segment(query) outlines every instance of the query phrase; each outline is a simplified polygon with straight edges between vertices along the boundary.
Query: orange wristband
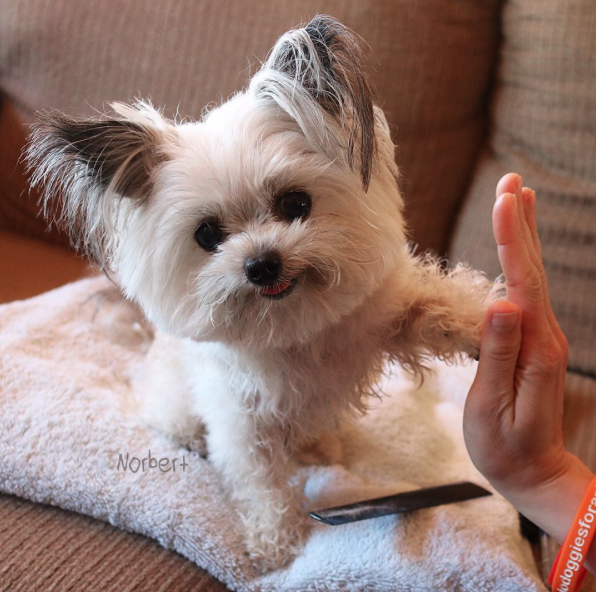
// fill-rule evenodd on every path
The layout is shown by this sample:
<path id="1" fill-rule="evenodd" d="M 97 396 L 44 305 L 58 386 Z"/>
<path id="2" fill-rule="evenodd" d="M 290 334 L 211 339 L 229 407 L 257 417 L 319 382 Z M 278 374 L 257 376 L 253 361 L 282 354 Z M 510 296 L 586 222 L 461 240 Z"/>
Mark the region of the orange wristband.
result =
<path id="1" fill-rule="evenodd" d="M 594 476 L 583 498 L 567 536 L 560 549 L 549 576 L 549 582 L 554 592 L 574 592 L 580 589 L 587 572 L 583 565 L 584 561 L 596 532 L 596 476 Z"/>

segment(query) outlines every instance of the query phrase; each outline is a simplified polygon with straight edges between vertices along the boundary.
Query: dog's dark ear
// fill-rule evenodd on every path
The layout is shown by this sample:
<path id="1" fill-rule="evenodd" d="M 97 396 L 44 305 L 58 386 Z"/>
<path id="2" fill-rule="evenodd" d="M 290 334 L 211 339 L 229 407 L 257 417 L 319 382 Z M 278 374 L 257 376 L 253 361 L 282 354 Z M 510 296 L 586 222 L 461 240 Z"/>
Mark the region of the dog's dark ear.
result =
<path id="1" fill-rule="evenodd" d="M 105 191 L 109 189 L 119 196 L 139 199 L 145 197 L 149 191 L 152 169 L 165 157 L 161 149 L 164 132 L 156 111 L 148 111 L 146 105 L 142 106 L 143 110 L 115 103 L 116 113 L 112 116 L 90 119 L 70 117 L 60 112 L 40 113 L 34 125 L 27 153 L 29 164 L 66 183 L 73 181 L 73 177 Z M 39 174 L 34 172 L 34 178 L 39 178 Z"/>
<path id="2" fill-rule="evenodd" d="M 113 216 L 118 209 L 119 198 L 127 198 L 140 203 L 150 195 L 154 168 L 166 159 L 164 147 L 170 132 L 171 127 L 158 112 L 146 104 L 140 103 L 133 107 L 114 103 L 114 114 L 93 119 L 73 118 L 58 112 L 41 113 L 34 126 L 25 155 L 33 186 L 40 186 L 43 191 L 42 198 L 45 216 L 53 219 L 68 230 L 74 245 L 102 264 L 103 245 L 107 239 L 107 229 L 114 224 Z"/>
<path id="3" fill-rule="evenodd" d="M 296 88 L 303 89 L 323 110 L 339 120 L 348 133 L 347 157 L 350 168 L 359 167 L 364 188 L 368 189 L 376 148 L 374 126 L 373 100 L 371 86 L 365 71 L 364 51 L 357 36 L 331 16 L 318 15 L 304 27 L 290 31 L 281 37 L 272 50 L 262 71 L 279 72 L 292 81 L 293 87 L 290 91 L 295 104 L 302 97 L 296 94 Z M 270 76 L 268 81 L 261 85 L 259 91 L 274 98 L 285 110 L 288 105 L 287 89 L 281 79 Z"/>

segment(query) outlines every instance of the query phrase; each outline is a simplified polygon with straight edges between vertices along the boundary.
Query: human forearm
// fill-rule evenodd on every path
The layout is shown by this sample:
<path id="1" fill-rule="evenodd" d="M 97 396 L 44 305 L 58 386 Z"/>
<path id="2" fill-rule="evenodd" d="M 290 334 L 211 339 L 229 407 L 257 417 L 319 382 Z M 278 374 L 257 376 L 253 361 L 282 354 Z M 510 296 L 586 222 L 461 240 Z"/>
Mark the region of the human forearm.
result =
<path id="1" fill-rule="evenodd" d="M 540 486 L 530 489 L 525 488 L 518 490 L 510 484 L 505 485 L 494 483 L 494 487 L 515 506 L 517 510 L 545 531 L 559 542 L 563 542 L 571 526 L 578 508 L 594 475 L 586 465 L 570 453 L 566 453 L 568 462 L 567 470 Z M 590 548 L 586 556 L 585 566 L 592 574 L 596 575 L 596 541 Z M 593 528 L 596 528 L 595 522 Z"/>

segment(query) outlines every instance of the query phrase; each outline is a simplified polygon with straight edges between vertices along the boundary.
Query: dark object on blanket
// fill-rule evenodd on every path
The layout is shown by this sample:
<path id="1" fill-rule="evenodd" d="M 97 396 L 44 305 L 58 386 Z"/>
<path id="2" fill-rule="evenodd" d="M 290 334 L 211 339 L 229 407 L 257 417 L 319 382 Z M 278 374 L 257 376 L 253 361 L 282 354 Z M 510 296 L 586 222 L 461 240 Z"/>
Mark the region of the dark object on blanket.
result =
<path id="1" fill-rule="evenodd" d="M 596 3 L 592 0 L 538 2 L 534 0 L 461 0 L 457 9 L 443 0 L 414 3 L 407 0 L 346 2 L 310 0 L 277 4 L 269 0 L 225 0 L 215 3 L 184 0 L 151 4 L 151 11 L 142 0 L 75 3 L 65 0 L 0 0 L 0 276 L 0 302 L 30 297 L 83 275 L 85 262 L 50 242 L 66 242 L 37 217 L 36 195 L 30 197 L 19 157 L 35 111 L 51 105 L 89 116 L 92 105 L 150 95 L 156 105 L 180 103 L 180 113 L 197 118 L 204 103 L 220 100 L 241 86 L 250 73 L 245 55 L 262 57 L 281 30 L 322 11 L 334 15 L 368 41 L 375 56 L 374 83 L 400 147 L 400 162 L 413 242 L 443 254 L 451 242 L 451 255 L 488 271 L 496 266 L 496 252 L 489 226 L 495 180 L 507 171 L 519 169 L 541 198 L 540 229 L 551 292 L 574 353 L 569 366 L 590 371 L 584 375 L 569 372 L 566 389 L 565 428 L 567 446 L 596 470 L 596 381 L 594 375 L 595 270 L 596 162 L 593 156 L 596 94 L 595 51 Z M 1 592 L 69 591 L 104 592 L 109 588 L 124 592 L 163 587 L 170 592 L 226 590 L 215 579 L 149 540 L 54 508 L 26 503 L 28 519 L 23 519 L 24 501 L 0 495 Z M 19 516 L 18 529 L 9 527 Z"/>
<path id="2" fill-rule="evenodd" d="M 325 509 L 310 513 L 311 517 L 326 524 L 334 526 L 383 516 L 469 500 L 480 497 L 492 495 L 489 491 L 470 482 L 458 483 L 414 490 L 374 499 L 357 502 L 352 504 Z"/>

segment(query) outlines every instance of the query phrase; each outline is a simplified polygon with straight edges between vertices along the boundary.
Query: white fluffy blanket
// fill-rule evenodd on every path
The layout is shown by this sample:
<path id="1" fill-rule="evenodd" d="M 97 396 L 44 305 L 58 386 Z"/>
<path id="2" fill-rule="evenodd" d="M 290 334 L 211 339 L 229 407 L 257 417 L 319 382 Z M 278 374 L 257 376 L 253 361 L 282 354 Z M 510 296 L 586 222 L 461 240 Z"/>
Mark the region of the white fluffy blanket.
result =
<path id="1" fill-rule="evenodd" d="M 475 591 L 543 591 L 526 542 L 520 536 L 516 511 L 499 495 L 397 516 L 390 516 L 333 528 L 313 521 L 311 533 L 300 556 L 287 568 L 262 576 L 246 561 L 236 518 L 208 461 L 175 445 L 161 434 L 148 430 L 128 408 L 131 375 L 142 361 L 151 337 L 135 319 L 136 311 L 129 305 L 122 305 L 104 278 L 94 278 L 66 286 L 33 299 L 0 306 L 0 491 L 82 513 L 155 539 L 206 569 L 235 591 Z M 414 486 L 430 486 L 467 479 L 488 487 L 467 456 L 462 437 L 462 404 L 475 370 L 474 366 L 453 368 L 437 365 L 434 376 L 419 389 L 400 371 L 382 386 L 386 396 L 355 428 L 343 436 L 347 456 L 344 465 L 306 468 L 300 476 L 313 509 L 385 494 L 403 488 L 404 481 Z M 150 453 L 163 470 L 154 462 L 138 465 Z"/>

